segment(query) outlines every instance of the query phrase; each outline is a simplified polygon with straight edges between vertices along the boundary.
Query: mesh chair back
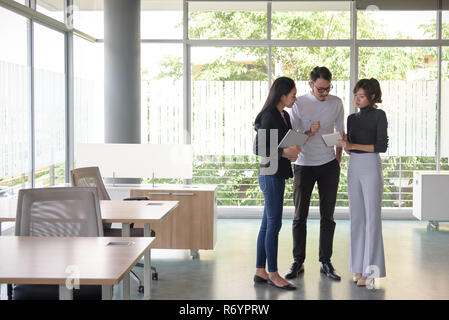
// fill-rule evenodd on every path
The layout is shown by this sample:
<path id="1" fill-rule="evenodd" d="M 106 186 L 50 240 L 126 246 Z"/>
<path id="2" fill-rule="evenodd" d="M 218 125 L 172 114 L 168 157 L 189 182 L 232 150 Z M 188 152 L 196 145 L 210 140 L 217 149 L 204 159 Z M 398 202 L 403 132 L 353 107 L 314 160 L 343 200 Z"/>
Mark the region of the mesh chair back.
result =
<path id="1" fill-rule="evenodd" d="M 79 187 L 96 187 L 98 195 L 100 200 L 111 200 L 103 182 L 102 176 L 98 167 L 82 167 L 84 168 L 71 169 L 71 182 L 72 186 Z M 103 223 L 103 229 L 111 229 L 112 223 Z"/>
<path id="2" fill-rule="evenodd" d="M 88 237 L 99 236 L 103 236 L 103 229 L 101 221 L 101 212 L 96 188 L 81 188 L 68 187 L 64 188 L 51 188 L 23 189 L 19 191 L 15 229 L 15 235 L 20 236 L 40 236 L 69 237 L 84 236 Z"/>
<path id="3" fill-rule="evenodd" d="M 104 185 L 103 180 L 98 167 L 85 167 L 83 168 L 79 168 L 71 170 L 71 182 L 72 186 L 79 187 L 96 187 L 98 194 L 100 200 L 111 200 Z"/>

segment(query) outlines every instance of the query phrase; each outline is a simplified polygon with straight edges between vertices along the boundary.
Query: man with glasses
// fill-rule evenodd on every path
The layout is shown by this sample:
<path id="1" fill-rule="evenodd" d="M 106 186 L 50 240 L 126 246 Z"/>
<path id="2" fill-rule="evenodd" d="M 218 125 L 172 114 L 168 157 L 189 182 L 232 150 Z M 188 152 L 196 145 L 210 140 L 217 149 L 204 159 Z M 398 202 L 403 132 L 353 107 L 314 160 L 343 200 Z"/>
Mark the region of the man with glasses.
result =
<path id="1" fill-rule="evenodd" d="M 339 181 L 342 149 L 338 147 L 334 151 L 334 147 L 327 147 L 321 135 L 332 133 L 336 130 L 344 134 L 344 109 L 341 99 L 328 93 L 332 90 L 332 73 L 325 67 L 315 67 L 311 73 L 309 84 L 311 89 L 310 93 L 298 97 L 292 109 L 288 110 L 291 119 L 292 129 L 308 134 L 309 138 L 304 145 L 294 166 L 294 194 L 295 214 L 293 222 L 293 255 L 294 261 L 285 277 L 290 280 L 304 271 L 303 265 L 306 255 L 307 220 L 311 196 L 315 183 L 317 183 L 320 202 L 320 226 L 319 259 L 321 263 L 320 271 L 333 280 L 341 280 L 331 263 L 332 252 L 335 223 L 333 218 Z"/>

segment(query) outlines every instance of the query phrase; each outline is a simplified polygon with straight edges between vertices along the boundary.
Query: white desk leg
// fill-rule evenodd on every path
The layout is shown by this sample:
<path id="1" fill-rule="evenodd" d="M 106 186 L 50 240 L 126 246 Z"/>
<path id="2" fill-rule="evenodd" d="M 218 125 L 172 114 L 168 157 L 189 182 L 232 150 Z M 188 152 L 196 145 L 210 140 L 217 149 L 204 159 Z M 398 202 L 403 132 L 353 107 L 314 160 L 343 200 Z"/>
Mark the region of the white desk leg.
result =
<path id="1" fill-rule="evenodd" d="M 144 299 L 150 299 L 151 297 L 151 249 L 149 248 L 145 254 L 144 257 Z"/>
<path id="2" fill-rule="evenodd" d="M 126 274 L 122 281 L 123 299 L 126 300 L 130 300 L 130 290 L 131 292 L 130 285 L 130 273 Z M 130 237 L 130 223 L 122 223 L 122 237 Z"/>
<path id="3" fill-rule="evenodd" d="M 130 275 L 128 272 L 124 277 L 122 281 L 122 292 L 123 300 L 130 300 Z"/>
<path id="4" fill-rule="evenodd" d="M 151 278 L 152 280 L 151 273 L 151 248 L 149 248 L 145 254 L 144 257 L 144 299 L 150 299 L 151 297 Z M 151 228 L 149 223 L 145 223 L 144 226 L 144 236 L 146 237 L 150 237 Z"/>
<path id="5" fill-rule="evenodd" d="M 59 299 L 62 300 L 73 300 L 73 291 L 72 289 L 68 289 L 66 285 L 65 284 L 63 285 L 59 285 Z"/>
<path id="6" fill-rule="evenodd" d="M 151 235 L 151 231 L 150 224 L 148 223 L 144 223 L 144 237 L 150 237 Z"/>
<path id="7" fill-rule="evenodd" d="M 130 223 L 122 223 L 122 237 L 130 237 Z"/>
<path id="8" fill-rule="evenodd" d="M 112 300 L 112 286 L 110 285 L 102 285 L 102 300 Z"/>

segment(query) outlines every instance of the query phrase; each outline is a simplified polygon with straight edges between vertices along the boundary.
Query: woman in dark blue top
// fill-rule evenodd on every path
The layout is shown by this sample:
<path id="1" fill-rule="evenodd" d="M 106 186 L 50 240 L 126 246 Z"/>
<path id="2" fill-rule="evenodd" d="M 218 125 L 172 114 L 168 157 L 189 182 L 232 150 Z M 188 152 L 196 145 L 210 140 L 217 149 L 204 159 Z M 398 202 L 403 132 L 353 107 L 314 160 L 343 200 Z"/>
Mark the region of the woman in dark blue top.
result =
<path id="1" fill-rule="evenodd" d="M 347 135 L 343 140 L 339 140 L 341 145 L 350 155 L 348 170 L 348 193 L 350 217 L 350 232 L 351 236 L 350 263 L 351 272 L 355 274 L 353 280 L 360 286 L 372 287 L 376 278 L 381 278 L 386 276 L 384 252 L 382 233 L 381 209 L 382 205 L 383 183 L 382 167 L 379 153 L 385 152 L 388 146 L 387 119 L 384 111 L 377 109 L 376 103 L 381 103 L 381 91 L 379 83 L 375 78 L 359 80 L 353 90 L 354 96 L 354 104 L 361 110 L 349 116 L 347 120 Z"/>
<path id="2" fill-rule="evenodd" d="M 261 157 L 258 180 L 265 200 L 263 217 L 257 241 L 257 250 L 256 273 L 254 277 L 254 282 L 264 282 L 282 289 L 291 290 L 297 289 L 279 275 L 277 266 L 278 236 L 281 227 L 285 184 L 285 179 L 293 177 L 291 163 L 295 161 L 301 149 L 297 146 L 285 148 L 278 148 L 279 143 L 291 127 L 289 116 L 287 112 L 282 109 L 286 107 L 291 108 L 296 100 L 296 88 L 293 80 L 286 77 L 280 77 L 274 81 L 270 89 L 268 97 L 262 109 L 255 120 L 255 129 L 257 133 L 254 146 L 255 154 Z M 268 274 L 264 268 L 268 262 Z"/>

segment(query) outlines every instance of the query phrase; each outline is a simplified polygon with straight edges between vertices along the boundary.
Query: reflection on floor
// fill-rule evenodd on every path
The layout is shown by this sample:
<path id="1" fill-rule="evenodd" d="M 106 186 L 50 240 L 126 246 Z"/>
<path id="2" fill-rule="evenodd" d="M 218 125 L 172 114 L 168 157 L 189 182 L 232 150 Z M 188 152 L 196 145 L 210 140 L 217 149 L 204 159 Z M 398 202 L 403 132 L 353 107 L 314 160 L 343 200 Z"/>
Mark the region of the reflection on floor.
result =
<path id="1" fill-rule="evenodd" d="M 256 219 L 219 219 L 218 223 L 216 248 L 212 251 L 200 251 L 200 258 L 193 261 L 188 250 L 152 250 L 152 261 L 159 271 L 159 280 L 152 282 L 152 298 L 168 300 L 175 299 L 223 299 L 227 300 L 244 299 L 280 299 L 284 300 L 323 299 L 449 299 L 449 225 L 441 222 L 439 231 L 427 231 L 427 222 L 409 221 L 394 221 L 388 220 L 383 222 L 383 234 L 386 257 L 387 278 L 381 279 L 378 289 L 371 289 L 356 287 L 352 280 L 348 262 L 349 254 L 349 220 L 337 220 L 332 263 L 342 277 L 341 282 L 335 282 L 327 278 L 319 272 L 318 252 L 319 230 L 319 220 L 308 220 L 308 231 L 307 254 L 305 265 L 305 273 L 291 282 L 299 288 L 295 291 L 285 291 L 263 284 L 254 284 L 252 278 L 255 270 L 256 240 L 260 221 Z M 281 275 L 286 272 L 291 262 L 292 241 L 291 232 L 291 220 L 284 220 L 279 239 L 278 265 Z M 136 282 L 132 281 L 132 299 L 139 299 L 142 295 L 137 292 Z M 120 299 L 121 294 L 118 285 L 114 290 L 114 299 Z M 1 299 L 6 299 L 6 287 L 2 285 Z M 134 269 L 141 274 L 141 268 Z"/>

